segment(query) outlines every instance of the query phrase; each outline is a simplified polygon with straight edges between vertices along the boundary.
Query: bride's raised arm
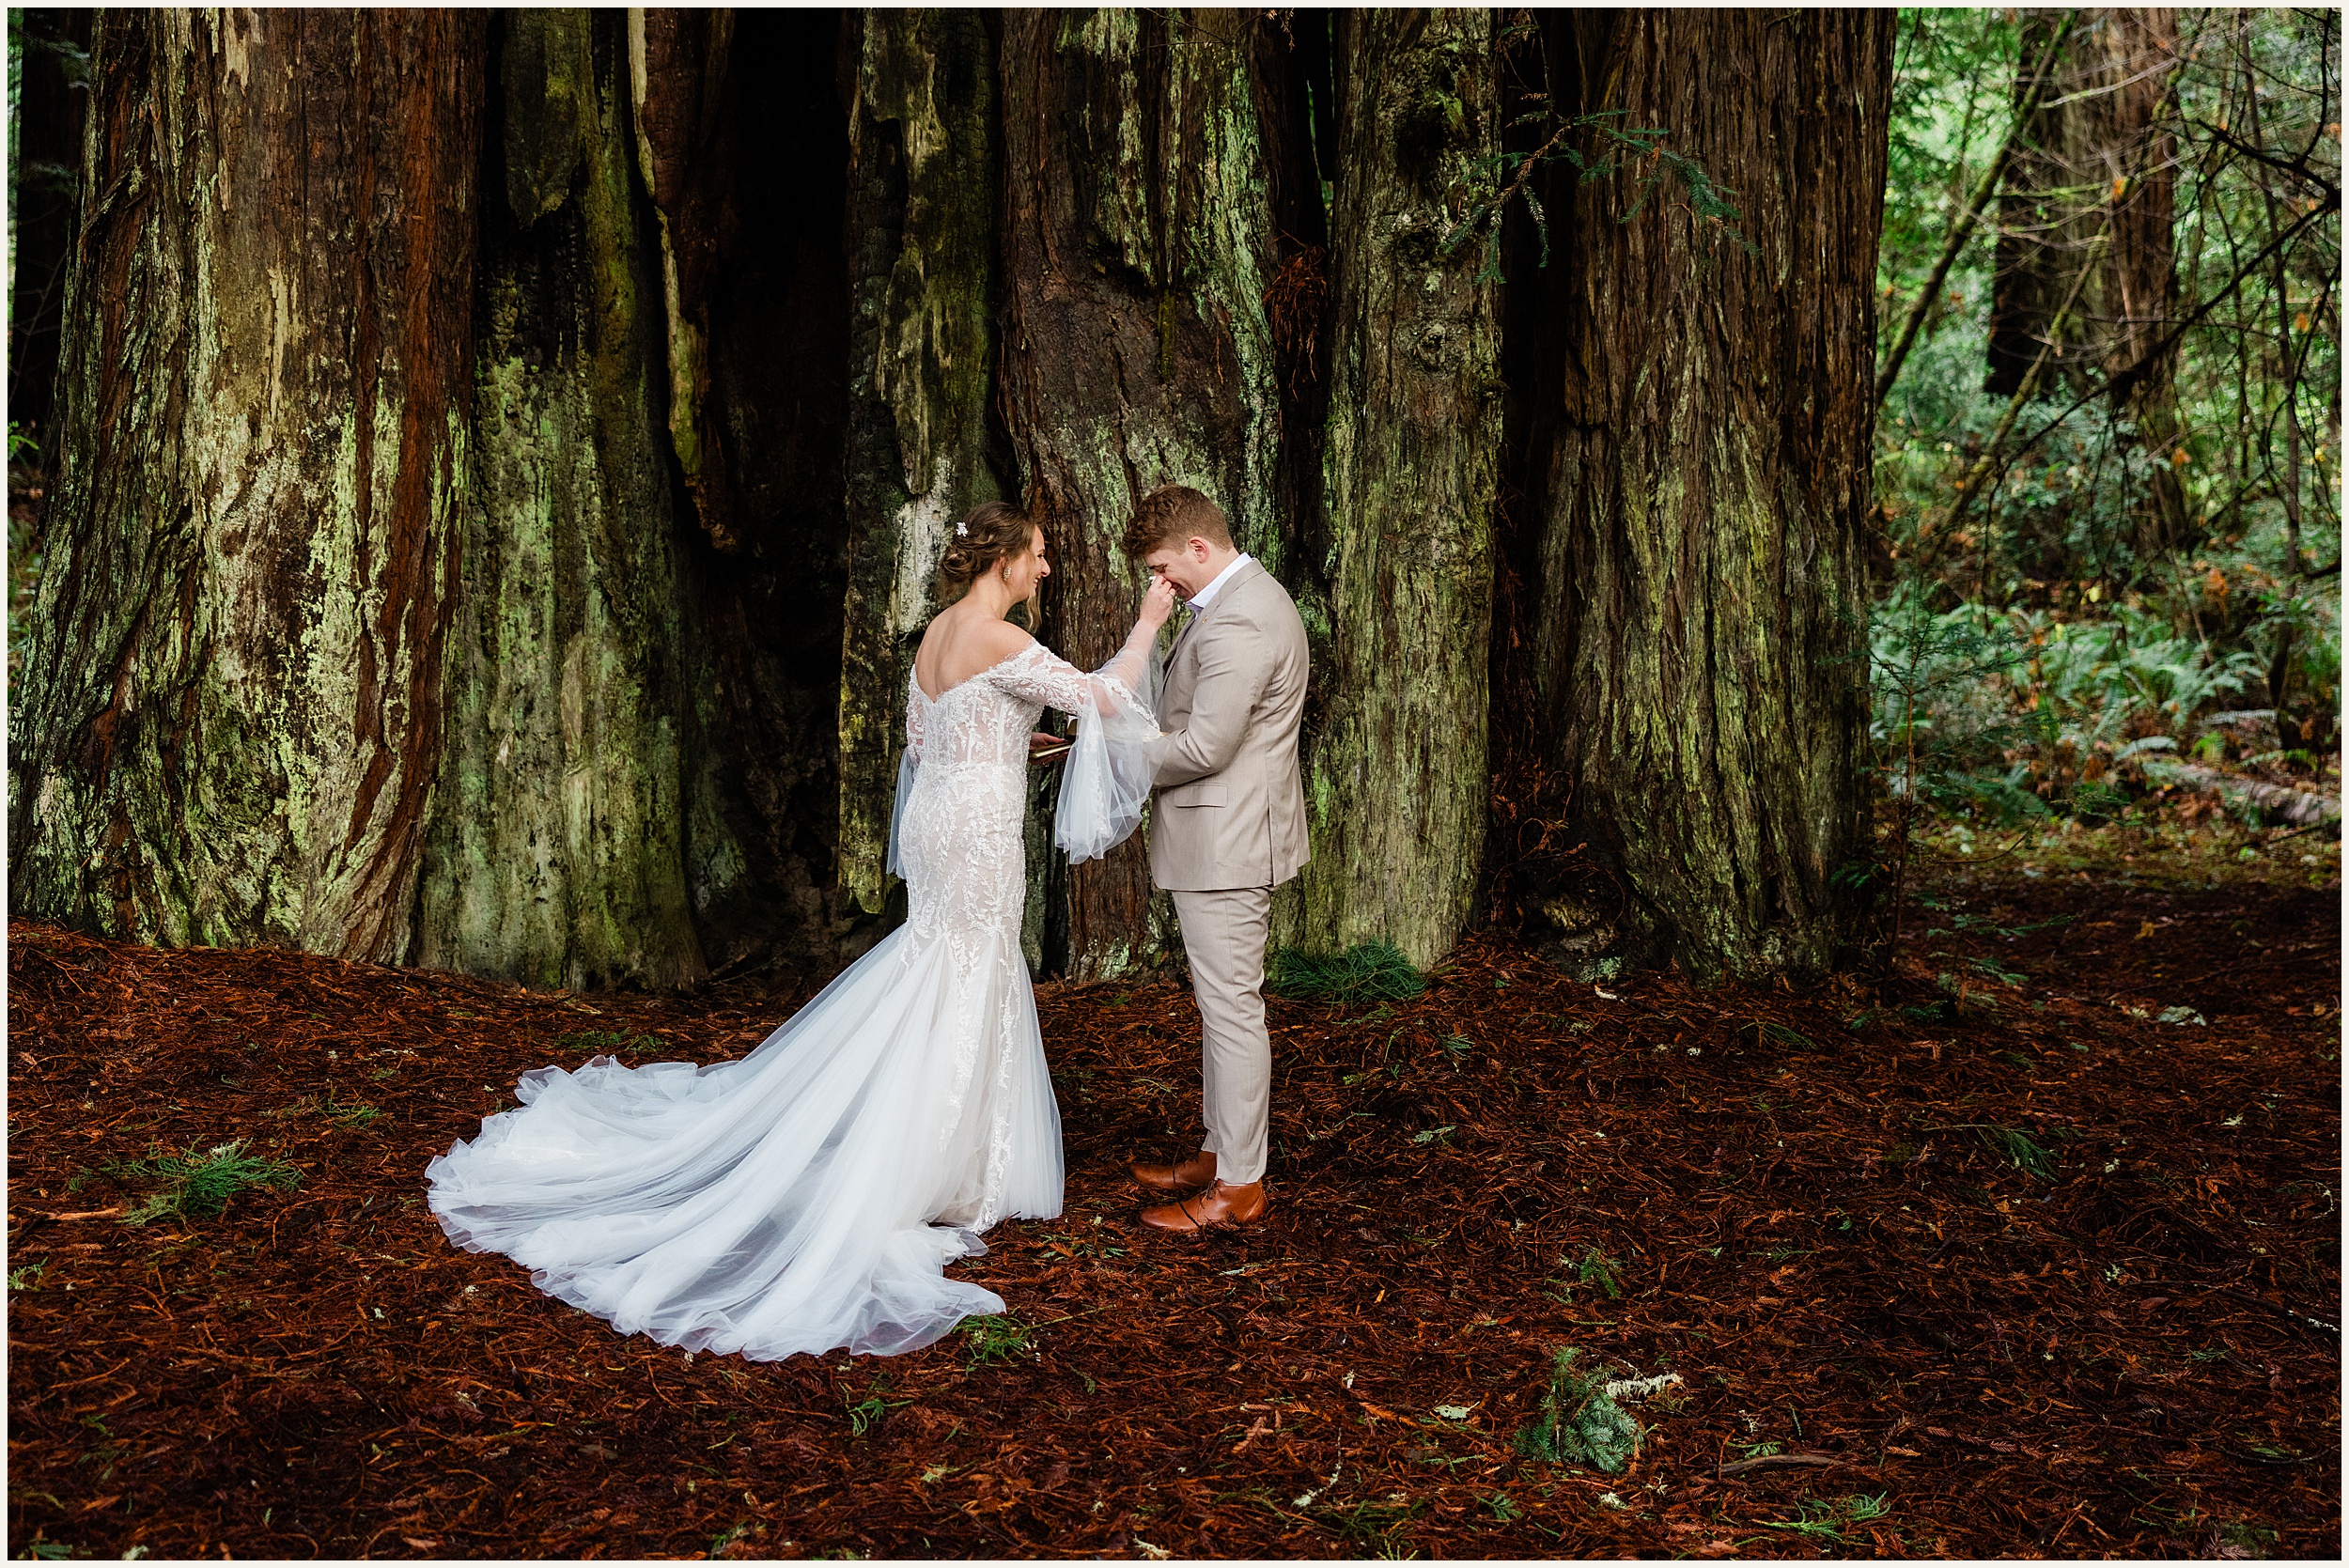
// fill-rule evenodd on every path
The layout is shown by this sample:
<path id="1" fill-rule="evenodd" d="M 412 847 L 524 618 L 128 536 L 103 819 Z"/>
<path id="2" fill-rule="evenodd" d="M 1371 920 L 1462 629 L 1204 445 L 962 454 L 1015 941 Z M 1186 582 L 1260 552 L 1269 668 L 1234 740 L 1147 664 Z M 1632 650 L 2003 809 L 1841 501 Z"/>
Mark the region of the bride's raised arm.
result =
<path id="1" fill-rule="evenodd" d="M 1162 581 L 1154 581 L 1131 634 L 1117 655 L 1099 670 L 1088 675 L 1034 644 L 989 674 L 1003 690 L 1078 717 L 1077 732 L 1063 775 L 1055 818 L 1055 841 L 1076 864 L 1101 856 L 1134 831 L 1152 786 L 1152 768 L 1145 749 L 1159 734 L 1154 712 L 1152 647 L 1173 604 L 1173 593 Z"/>

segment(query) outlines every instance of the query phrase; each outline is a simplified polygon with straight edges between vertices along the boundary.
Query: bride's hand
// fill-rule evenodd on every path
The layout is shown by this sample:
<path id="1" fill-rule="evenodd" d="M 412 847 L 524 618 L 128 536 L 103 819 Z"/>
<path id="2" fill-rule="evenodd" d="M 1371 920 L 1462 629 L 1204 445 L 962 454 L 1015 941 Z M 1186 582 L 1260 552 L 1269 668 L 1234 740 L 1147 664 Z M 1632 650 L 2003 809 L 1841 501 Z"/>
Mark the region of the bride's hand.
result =
<path id="1" fill-rule="evenodd" d="M 1137 626 L 1154 635 L 1171 615 L 1176 596 L 1173 586 L 1164 576 L 1154 576 L 1137 618 Z"/>

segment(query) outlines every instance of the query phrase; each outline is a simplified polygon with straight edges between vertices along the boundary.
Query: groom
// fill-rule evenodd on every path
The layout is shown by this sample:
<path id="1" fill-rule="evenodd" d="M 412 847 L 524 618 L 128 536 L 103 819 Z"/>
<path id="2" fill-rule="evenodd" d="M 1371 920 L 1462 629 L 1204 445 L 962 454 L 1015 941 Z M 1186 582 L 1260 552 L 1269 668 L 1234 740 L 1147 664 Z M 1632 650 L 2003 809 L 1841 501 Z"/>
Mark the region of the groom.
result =
<path id="1" fill-rule="evenodd" d="M 1165 734 L 1150 747 L 1154 786 L 1150 853 L 1153 880 L 1174 898 L 1202 1020 L 1204 1143 L 1199 1154 L 1173 1166 L 1136 1163 L 1129 1169 L 1143 1188 L 1172 1201 L 1143 1211 L 1143 1224 L 1181 1234 L 1253 1223 L 1264 1214 L 1271 1061 L 1261 983 L 1273 888 L 1294 877 L 1308 859 L 1298 737 L 1309 674 L 1306 635 L 1293 601 L 1272 576 L 1235 546 L 1223 513 L 1195 489 L 1168 484 L 1143 497 L 1123 539 L 1124 550 L 1187 599 L 1192 614 L 1168 652 L 1159 718 Z"/>

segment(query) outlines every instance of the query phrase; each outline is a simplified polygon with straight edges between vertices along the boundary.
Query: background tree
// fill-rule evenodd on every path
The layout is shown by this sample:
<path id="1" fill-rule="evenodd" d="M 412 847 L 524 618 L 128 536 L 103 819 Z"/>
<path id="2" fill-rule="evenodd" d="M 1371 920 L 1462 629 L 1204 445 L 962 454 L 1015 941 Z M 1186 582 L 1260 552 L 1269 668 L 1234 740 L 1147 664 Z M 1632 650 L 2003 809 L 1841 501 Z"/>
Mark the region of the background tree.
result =
<path id="1" fill-rule="evenodd" d="M 1506 365 L 1513 393 L 1511 551 L 1518 620 L 1509 628 L 1536 709 L 1531 749 L 1555 777 L 1571 832 L 1595 859 L 1556 899 L 1562 924 L 1619 919 L 1633 940 L 1703 973 L 1822 972 L 1849 934 L 1853 901 L 1837 877 L 1863 850 L 1865 549 L 1874 352 L 1873 276 L 1884 177 L 1893 32 L 1884 14 L 1868 12 L 1549 12 L 1540 22 L 1548 137 L 1563 132 L 1578 160 L 1549 159 L 1535 173 L 1548 236 L 1519 235 Z M 1696 177 L 1680 194 L 1651 180 L 1655 159 L 1610 156 L 1621 128 L 1663 128 Z"/>
<path id="2" fill-rule="evenodd" d="M 348 956 L 397 960 L 408 955 L 446 711 L 440 662 L 454 613 L 468 451 L 466 422 L 485 21 L 479 13 L 107 11 L 95 21 L 83 233 L 68 292 L 59 378 L 62 438 L 36 647 L 12 703 L 11 888 L 17 908 L 164 943 L 279 940 Z"/>
<path id="3" fill-rule="evenodd" d="M 2044 359 L 2043 380 L 2078 391 L 2093 380 L 2134 369 L 2114 413 L 2130 419 L 2155 465 L 2144 522 L 2153 542 L 2188 545 L 2181 493 L 2166 464 L 2179 427 L 2174 382 L 2175 346 L 2162 341 L 2177 312 L 2173 236 L 2176 173 L 2173 88 L 2179 41 L 2178 12 L 2172 8 L 2099 8 L 2077 14 L 2039 9 L 2022 13 L 2015 100 L 2034 101 L 2017 131 L 2018 153 L 2007 165 L 1999 210 L 1985 390 L 2011 397 Z M 2048 82 L 2034 74 L 2045 58 Z"/>
<path id="4" fill-rule="evenodd" d="M 1441 254 L 1457 190 L 1499 146 L 1492 13 L 1479 10 L 1383 10 L 1348 13 L 1337 24 L 1336 182 L 1328 325 L 1332 372 L 1323 460 L 1328 547 L 1316 679 L 1325 696 L 1306 763 L 1313 856 L 1280 923 L 1290 940 L 1326 950 L 1385 938 L 1423 966 L 1450 951 L 1468 923 L 1479 872 L 1486 805 L 1487 644 L 1490 637 L 1493 505 L 1500 438 L 1495 284 L 1477 253 Z"/>
<path id="5" fill-rule="evenodd" d="M 1281 439 L 1275 352 L 1264 298 L 1280 265 L 1281 181 L 1299 167 L 1283 105 L 1285 39 L 1276 22 L 1253 12 L 1019 11 L 1005 15 L 1003 57 L 1006 199 L 1003 214 L 1005 308 L 1001 398 L 1025 504 L 1047 521 L 1055 546 L 1055 587 L 1047 599 L 1042 633 L 1063 655 L 1090 669 L 1107 661 L 1128 632 L 1143 580 L 1115 544 L 1139 495 L 1163 483 L 1191 484 L 1222 505 L 1240 546 L 1281 565 L 1283 526 L 1274 507 Z M 1046 863 L 1042 945 L 1047 960 L 1080 979 L 1116 975 L 1164 952 L 1173 933 L 1164 899 L 1154 900 L 1139 837 L 1100 862 L 1071 869 L 1056 857 Z"/>

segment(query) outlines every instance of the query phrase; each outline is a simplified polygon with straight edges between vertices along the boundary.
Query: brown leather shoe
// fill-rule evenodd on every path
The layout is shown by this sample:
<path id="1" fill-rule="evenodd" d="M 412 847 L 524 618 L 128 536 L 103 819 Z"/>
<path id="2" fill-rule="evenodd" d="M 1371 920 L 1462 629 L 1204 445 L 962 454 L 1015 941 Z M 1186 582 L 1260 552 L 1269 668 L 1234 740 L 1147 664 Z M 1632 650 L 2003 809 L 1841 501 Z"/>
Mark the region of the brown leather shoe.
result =
<path id="1" fill-rule="evenodd" d="M 1143 1210 L 1139 1219 L 1144 1225 L 1164 1231 L 1194 1234 L 1206 1230 L 1245 1226 L 1260 1220 L 1269 1208 L 1261 1181 L 1239 1187 L 1219 1181 L 1204 1192 L 1174 1203 Z"/>
<path id="2" fill-rule="evenodd" d="M 1217 1157 L 1211 1152 L 1204 1151 L 1175 1165 L 1158 1165 L 1136 1162 L 1128 1167 L 1136 1183 L 1150 1190 L 1174 1197 L 1187 1196 L 1213 1185 L 1216 1179 Z"/>

